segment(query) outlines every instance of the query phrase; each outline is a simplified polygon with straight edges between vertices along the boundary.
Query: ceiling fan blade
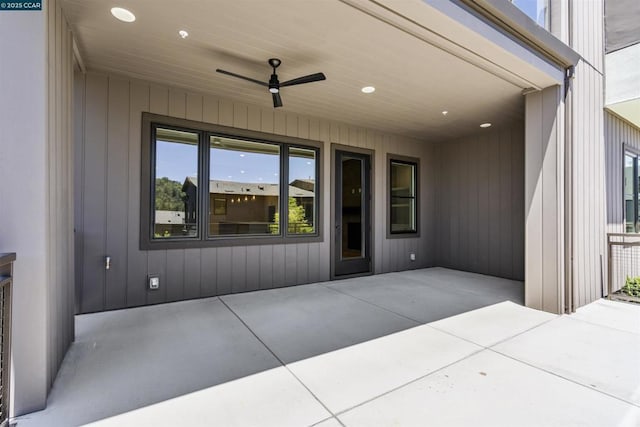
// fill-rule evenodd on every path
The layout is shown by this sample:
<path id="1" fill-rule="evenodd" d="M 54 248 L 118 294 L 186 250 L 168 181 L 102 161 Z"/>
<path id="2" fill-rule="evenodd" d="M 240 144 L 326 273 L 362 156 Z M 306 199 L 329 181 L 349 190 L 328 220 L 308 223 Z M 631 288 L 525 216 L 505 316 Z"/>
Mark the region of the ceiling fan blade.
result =
<path id="1" fill-rule="evenodd" d="M 273 102 L 274 108 L 281 107 L 283 106 L 282 101 L 280 94 L 281 93 L 272 93 Z"/>
<path id="2" fill-rule="evenodd" d="M 284 87 L 289 86 L 313 82 L 325 80 L 326 76 L 322 73 L 313 74 L 289 80 L 280 84 L 280 87 Z"/>
<path id="3" fill-rule="evenodd" d="M 217 72 L 234 77 L 238 78 L 258 84 L 262 86 L 268 87 L 268 83 L 263 82 L 258 80 L 247 77 L 220 69 L 216 69 L 216 73 Z"/>

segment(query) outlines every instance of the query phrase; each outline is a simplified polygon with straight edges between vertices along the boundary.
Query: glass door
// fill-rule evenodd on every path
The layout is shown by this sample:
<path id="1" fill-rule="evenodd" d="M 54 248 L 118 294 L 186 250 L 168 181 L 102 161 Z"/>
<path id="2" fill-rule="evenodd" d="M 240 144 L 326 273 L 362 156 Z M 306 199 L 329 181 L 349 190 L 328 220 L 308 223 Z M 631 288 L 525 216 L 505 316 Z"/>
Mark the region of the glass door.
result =
<path id="1" fill-rule="evenodd" d="M 336 151 L 335 169 L 335 238 L 334 242 L 335 276 L 350 274 L 371 272 L 371 259 L 370 188 L 370 156 L 366 154 L 341 151 Z"/>

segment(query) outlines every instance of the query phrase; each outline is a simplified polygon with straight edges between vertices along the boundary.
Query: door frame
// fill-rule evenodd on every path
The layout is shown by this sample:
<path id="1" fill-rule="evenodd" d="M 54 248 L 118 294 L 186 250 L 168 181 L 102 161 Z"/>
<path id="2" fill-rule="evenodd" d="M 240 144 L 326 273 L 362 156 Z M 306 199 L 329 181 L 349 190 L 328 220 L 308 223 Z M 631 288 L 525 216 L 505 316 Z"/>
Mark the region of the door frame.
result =
<path id="1" fill-rule="evenodd" d="M 375 262 L 375 236 L 376 228 L 374 205 L 375 207 L 375 151 L 368 149 L 335 143 L 331 143 L 330 180 L 330 214 L 329 229 L 330 251 L 330 279 L 333 280 L 353 277 L 366 276 L 375 274 L 376 269 Z M 370 268 L 368 272 L 340 275 L 336 276 L 335 272 L 336 262 L 336 251 L 337 251 L 334 233 L 335 233 L 336 219 L 336 151 L 342 151 L 368 155 L 370 158 L 370 174 L 369 178 L 370 188 L 369 213 L 370 229 Z"/>

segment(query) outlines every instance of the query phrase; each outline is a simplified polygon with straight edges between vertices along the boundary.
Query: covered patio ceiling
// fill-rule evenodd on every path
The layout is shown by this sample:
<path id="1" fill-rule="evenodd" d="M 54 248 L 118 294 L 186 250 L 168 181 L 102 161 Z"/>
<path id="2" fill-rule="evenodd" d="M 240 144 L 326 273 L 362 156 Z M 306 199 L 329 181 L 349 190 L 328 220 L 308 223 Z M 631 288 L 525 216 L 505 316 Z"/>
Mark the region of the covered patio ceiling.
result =
<path id="1" fill-rule="evenodd" d="M 83 63 L 88 71 L 115 73 L 203 93 L 208 93 L 268 108 L 272 107 L 271 97 L 266 88 L 216 73 L 217 67 L 266 82 L 271 71 L 267 63 L 267 58 L 276 57 L 284 61 L 278 71 L 281 81 L 317 72 L 326 73 L 327 81 L 282 89 L 283 113 L 288 111 L 427 140 L 441 141 L 477 132 L 481 123 L 490 122 L 497 127 L 524 118 L 522 93 L 527 84 L 516 79 L 506 79 L 469 59 L 427 41 L 417 32 L 397 25 L 366 9 L 375 4 L 371 2 L 277 0 L 268 2 L 252 0 L 175 2 L 170 0 L 156 0 L 151 3 L 132 0 L 105 3 L 99 0 L 63 0 L 63 10 L 73 29 Z M 130 9 L 138 18 L 132 23 L 121 23 L 110 14 L 113 5 Z M 424 13 L 431 12 L 427 4 L 412 0 L 410 5 Z M 375 94 L 363 94 L 360 88 L 375 85 Z M 183 40 L 177 33 L 184 28 L 190 36 Z"/>

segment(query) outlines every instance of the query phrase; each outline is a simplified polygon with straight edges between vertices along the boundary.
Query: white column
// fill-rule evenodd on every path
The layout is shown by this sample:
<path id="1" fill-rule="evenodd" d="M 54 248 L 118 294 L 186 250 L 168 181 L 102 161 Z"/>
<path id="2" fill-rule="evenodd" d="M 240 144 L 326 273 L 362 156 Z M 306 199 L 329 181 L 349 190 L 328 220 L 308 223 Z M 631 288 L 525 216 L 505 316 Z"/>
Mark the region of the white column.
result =
<path id="1" fill-rule="evenodd" d="M 47 135 L 48 130 L 47 115 L 47 2 L 43 2 L 43 11 L 0 11 L 0 252 L 16 252 L 13 304 L 13 393 L 13 414 L 18 415 L 45 407 L 47 388 L 47 285 L 48 277 L 47 266 L 48 158 Z"/>
<path id="2" fill-rule="evenodd" d="M 563 310 L 564 282 L 564 107 L 561 86 L 552 86 L 541 91 L 526 95 L 525 122 L 525 306 L 560 314 Z"/>

